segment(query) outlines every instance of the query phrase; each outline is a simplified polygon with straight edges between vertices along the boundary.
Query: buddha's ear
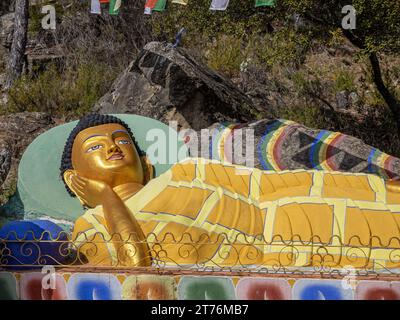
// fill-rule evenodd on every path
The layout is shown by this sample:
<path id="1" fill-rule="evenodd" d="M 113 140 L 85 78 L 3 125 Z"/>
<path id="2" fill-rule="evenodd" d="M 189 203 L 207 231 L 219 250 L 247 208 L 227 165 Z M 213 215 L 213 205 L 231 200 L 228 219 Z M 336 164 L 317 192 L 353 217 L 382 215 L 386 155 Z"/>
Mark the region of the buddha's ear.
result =
<path id="1" fill-rule="evenodd" d="M 79 197 L 74 189 L 72 182 L 72 177 L 77 174 L 75 170 L 69 169 L 64 172 L 63 177 L 65 182 L 69 188 L 75 195 L 78 198 L 82 205 L 85 205 L 84 201 Z"/>
<path id="2" fill-rule="evenodd" d="M 142 156 L 141 159 L 142 164 L 143 168 L 144 176 L 144 184 L 147 184 L 150 180 L 154 178 L 154 167 L 146 156 Z"/>

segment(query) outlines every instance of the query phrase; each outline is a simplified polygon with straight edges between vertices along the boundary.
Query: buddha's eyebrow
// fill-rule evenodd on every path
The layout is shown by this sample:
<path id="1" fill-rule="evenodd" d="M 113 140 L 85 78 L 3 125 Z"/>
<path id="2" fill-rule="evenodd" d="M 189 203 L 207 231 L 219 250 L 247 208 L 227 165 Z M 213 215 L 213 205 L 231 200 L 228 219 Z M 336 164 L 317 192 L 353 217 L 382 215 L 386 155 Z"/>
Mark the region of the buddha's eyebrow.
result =
<path id="1" fill-rule="evenodd" d="M 117 130 L 113 132 L 112 135 L 113 136 L 114 136 L 119 133 L 123 133 L 129 136 L 128 132 L 124 130 Z"/>
<path id="2" fill-rule="evenodd" d="M 128 132 L 124 130 L 116 130 L 111 134 L 113 135 L 120 132 L 128 134 Z"/>
<path id="3" fill-rule="evenodd" d="M 94 135 L 92 135 L 86 138 L 83 142 L 85 142 L 89 139 L 100 136 L 104 136 L 106 135 L 96 134 Z"/>
<path id="4" fill-rule="evenodd" d="M 107 136 L 105 135 L 99 134 L 96 134 L 92 135 L 86 138 L 83 142 L 85 142 L 89 139 L 100 136 Z M 128 135 L 129 135 L 127 131 L 123 130 L 117 130 L 113 132 L 112 135 L 113 136 L 118 133 L 124 133 Z"/>

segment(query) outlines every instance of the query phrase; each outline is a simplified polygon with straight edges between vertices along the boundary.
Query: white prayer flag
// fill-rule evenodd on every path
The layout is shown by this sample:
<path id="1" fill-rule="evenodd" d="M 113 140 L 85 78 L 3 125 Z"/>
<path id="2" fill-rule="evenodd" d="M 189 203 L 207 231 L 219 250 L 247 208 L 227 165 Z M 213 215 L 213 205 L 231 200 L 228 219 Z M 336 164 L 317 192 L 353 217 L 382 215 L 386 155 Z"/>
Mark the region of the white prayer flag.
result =
<path id="1" fill-rule="evenodd" d="M 215 10 L 222 11 L 226 10 L 229 4 L 229 0 L 212 0 L 212 1 L 211 5 L 210 10 Z"/>
<path id="2" fill-rule="evenodd" d="M 91 0 L 91 13 L 94 14 L 101 14 L 101 8 L 100 1 L 98 0 Z"/>

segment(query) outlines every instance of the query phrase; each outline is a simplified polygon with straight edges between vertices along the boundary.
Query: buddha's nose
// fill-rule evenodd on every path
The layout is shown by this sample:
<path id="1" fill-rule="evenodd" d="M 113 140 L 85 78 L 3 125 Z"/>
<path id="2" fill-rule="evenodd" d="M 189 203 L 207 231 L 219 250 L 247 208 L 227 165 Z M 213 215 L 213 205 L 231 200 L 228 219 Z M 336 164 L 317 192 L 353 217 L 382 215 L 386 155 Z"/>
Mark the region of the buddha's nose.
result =
<path id="1" fill-rule="evenodd" d="M 119 146 L 114 143 L 109 147 L 108 152 L 110 154 L 115 153 L 117 152 L 122 153 L 121 148 L 120 150 Z"/>

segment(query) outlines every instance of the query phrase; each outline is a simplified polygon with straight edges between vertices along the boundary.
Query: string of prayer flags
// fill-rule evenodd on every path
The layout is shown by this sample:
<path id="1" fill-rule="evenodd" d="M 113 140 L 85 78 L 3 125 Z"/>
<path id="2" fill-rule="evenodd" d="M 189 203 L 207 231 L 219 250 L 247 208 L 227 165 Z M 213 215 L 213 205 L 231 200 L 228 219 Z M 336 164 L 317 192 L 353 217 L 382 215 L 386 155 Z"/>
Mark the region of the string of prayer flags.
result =
<path id="1" fill-rule="evenodd" d="M 101 4 L 99 0 L 91 0 L 91 13 L 94 14 L 101 14 Z"/>
<path id="2" fill-rule="evenodd" d="M 188 0 L 172 0 L 172 3 L 177 4 L 186 5 L 188 4 Z"/>
<path id="3" fill-rule="evenodd" d="M 122 0 L 91 0 L 91 14 L 101 14 L 101 4 L 109 4 L 109 15 L 118 15 L 122 4 Z M 167 0 L 146 0 L 144 14 L 151 15 L 154 10 L 160 12 L 165 11 L 167 4 Z M 230 0 L 212 0 L 210 10 L 217 11 L 226 11 L 229 5 Z M 276 0 L 255 0 L 255 7 L 263 7 L 267 6 L 271 7 L 276 6 Z M 189 0 L 171 0 L 172 3 L 177 4 L 184 5 L 188 5 Z"/>
<path id="4" fill-rule="evenodd" d="M 226 10 L 229 4 L 229 0 L 212 0 L 212 1 L 211 5 L 210 10 L 222 11 Z"/>
<path id="5" fill-rule="evenodd" d="M 270 6 L 271 6 L 271 7 L 276 5 L 276 0 L 256 0 L 256 2 L 255 7 Z"/>
<path id="6" fill-rule="evenodd" d="M 161 12 L 165 10 L 167 4 L 167 0 L 158 0 L 156 4 L 153 9 L 153 11 L 156 11 Z"/>
<path id="7" fill-rule="evenodd" d="M 120 8 L 122 3 L 122 0 L 110 0 L 109 10 L 109 14 L 112 15 L 118 15 L 119 13 Z"/>

